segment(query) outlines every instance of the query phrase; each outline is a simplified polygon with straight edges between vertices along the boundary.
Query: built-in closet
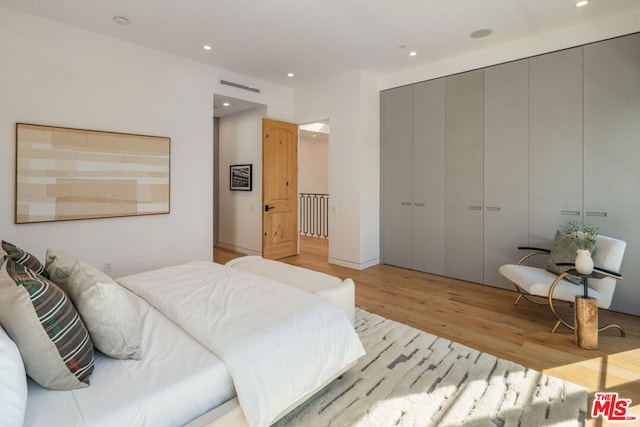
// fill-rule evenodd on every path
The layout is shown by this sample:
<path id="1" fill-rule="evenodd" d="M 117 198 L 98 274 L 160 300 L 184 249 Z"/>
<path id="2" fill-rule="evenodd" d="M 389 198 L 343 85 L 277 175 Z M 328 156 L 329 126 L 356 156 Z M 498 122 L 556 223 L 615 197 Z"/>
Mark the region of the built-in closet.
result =
<path id="1" fill-rule="evenodd" d="M 598 225 L 603 234 L 627 240 L 627 248 L 622 270 L 624 280 L 618 283 L 612 309 L 640 315 L 640 240 L 640 167 L 636 166 L 640 158 L 640 33 L 387 90 L 381 92 L 381 250 L 384 263 L 510 289 L 511 285 L 496 272 L 499 266 L 516 260 L 521 254 L 517 245 L 535 245 L 549 247 L 556 230 L 570 220 Z"/>

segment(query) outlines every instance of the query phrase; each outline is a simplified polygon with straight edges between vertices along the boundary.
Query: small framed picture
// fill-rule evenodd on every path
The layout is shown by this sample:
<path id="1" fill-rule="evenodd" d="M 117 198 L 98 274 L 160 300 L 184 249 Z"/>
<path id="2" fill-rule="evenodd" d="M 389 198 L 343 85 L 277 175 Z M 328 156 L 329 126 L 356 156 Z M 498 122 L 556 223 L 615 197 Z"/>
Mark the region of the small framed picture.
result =
<path id="1" fill-rule="evenodd" d="M 235 191 L 252 191 L 252 164 L 246 164 L 242 165 L 230 165 L 230 190 Z"/>

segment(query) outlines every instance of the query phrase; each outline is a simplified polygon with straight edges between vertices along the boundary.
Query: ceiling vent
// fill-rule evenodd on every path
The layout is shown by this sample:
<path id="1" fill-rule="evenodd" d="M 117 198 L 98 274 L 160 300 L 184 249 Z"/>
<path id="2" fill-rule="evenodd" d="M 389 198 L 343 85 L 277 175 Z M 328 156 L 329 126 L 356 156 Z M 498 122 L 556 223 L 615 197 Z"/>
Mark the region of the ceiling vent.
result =
<path id="1" fill-rule="evenodd" d="M 260 93 L 260 89 L 240 84 L 223 80 L 220 80 L 220 83 L 224 85 L 230 86 L 238 88 L 257 93 Z"/>

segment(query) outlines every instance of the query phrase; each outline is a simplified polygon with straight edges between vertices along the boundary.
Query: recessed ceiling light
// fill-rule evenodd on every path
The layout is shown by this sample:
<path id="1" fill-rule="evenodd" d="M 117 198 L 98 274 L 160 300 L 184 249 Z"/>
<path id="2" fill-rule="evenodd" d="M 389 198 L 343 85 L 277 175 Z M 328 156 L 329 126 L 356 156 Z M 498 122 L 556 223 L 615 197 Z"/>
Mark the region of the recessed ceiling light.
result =
<path id="1" fill-rule="evenodd" d="M 573 5 L 576 7 L 581 7 L 585 6 L 589 4 L 589 0 L 578 0 L 580 1 L 575 1 L 577 2 Z"/>
<path id="2" fill-rule="evenodd" d="M 129 19 L 125 18 L 127 17 L 119 16 L 114 16 L 113 19 L 114 22 L 120 25 L 121 25 L 125 26 L 129 24 Z"/>
<path id="3" fill-rule="evenodd" d="M 482 29 L 475 31 L 472 33 L 470 35 L 471 38 L 483 38 L 488 36 L 492 34 L 492 30 L 490 29 Z"/>
<path id="4" fill-rule="evenodd" d="M 227 107 L 231 105 L 227 102 L 224 102 L 223 105 L 225 107 Z"/>
<path id="5" fill-rule="evenodd" d="M 286 75 L 289 77 L 294 77 L 294 73 L 291 73 L 291 72 Z"/>
<path id="6" fill-rule="evenodd" d="M 417 52 L 415 51 L 411 51 L 409 54 L 409 56 L 416 56 L 417 54 Z"/>
<path id="7" fill-rule="evenodd" d="M 204 45 L 203 48 L 203 49 L 208 51 L 211 50 L 212 50 L 212 46 L 208 45 Z"/>

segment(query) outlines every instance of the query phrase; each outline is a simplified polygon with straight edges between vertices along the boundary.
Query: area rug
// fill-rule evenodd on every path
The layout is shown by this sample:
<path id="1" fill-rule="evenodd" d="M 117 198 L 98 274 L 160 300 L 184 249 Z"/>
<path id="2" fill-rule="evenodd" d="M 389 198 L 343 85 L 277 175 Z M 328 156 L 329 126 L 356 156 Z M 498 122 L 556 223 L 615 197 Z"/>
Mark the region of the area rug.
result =
<path id="1" fill-rule="evenodd" d="M 354 367 L 277 423 L 278 427 L 291 426 L 360 426 L 364 427 L 409 426 L 580 426 L 585 424 L 588 396 L 587 389 L 456 343 L 361 310 L 356 308 L 356 328 L 367 353 Z"/>

